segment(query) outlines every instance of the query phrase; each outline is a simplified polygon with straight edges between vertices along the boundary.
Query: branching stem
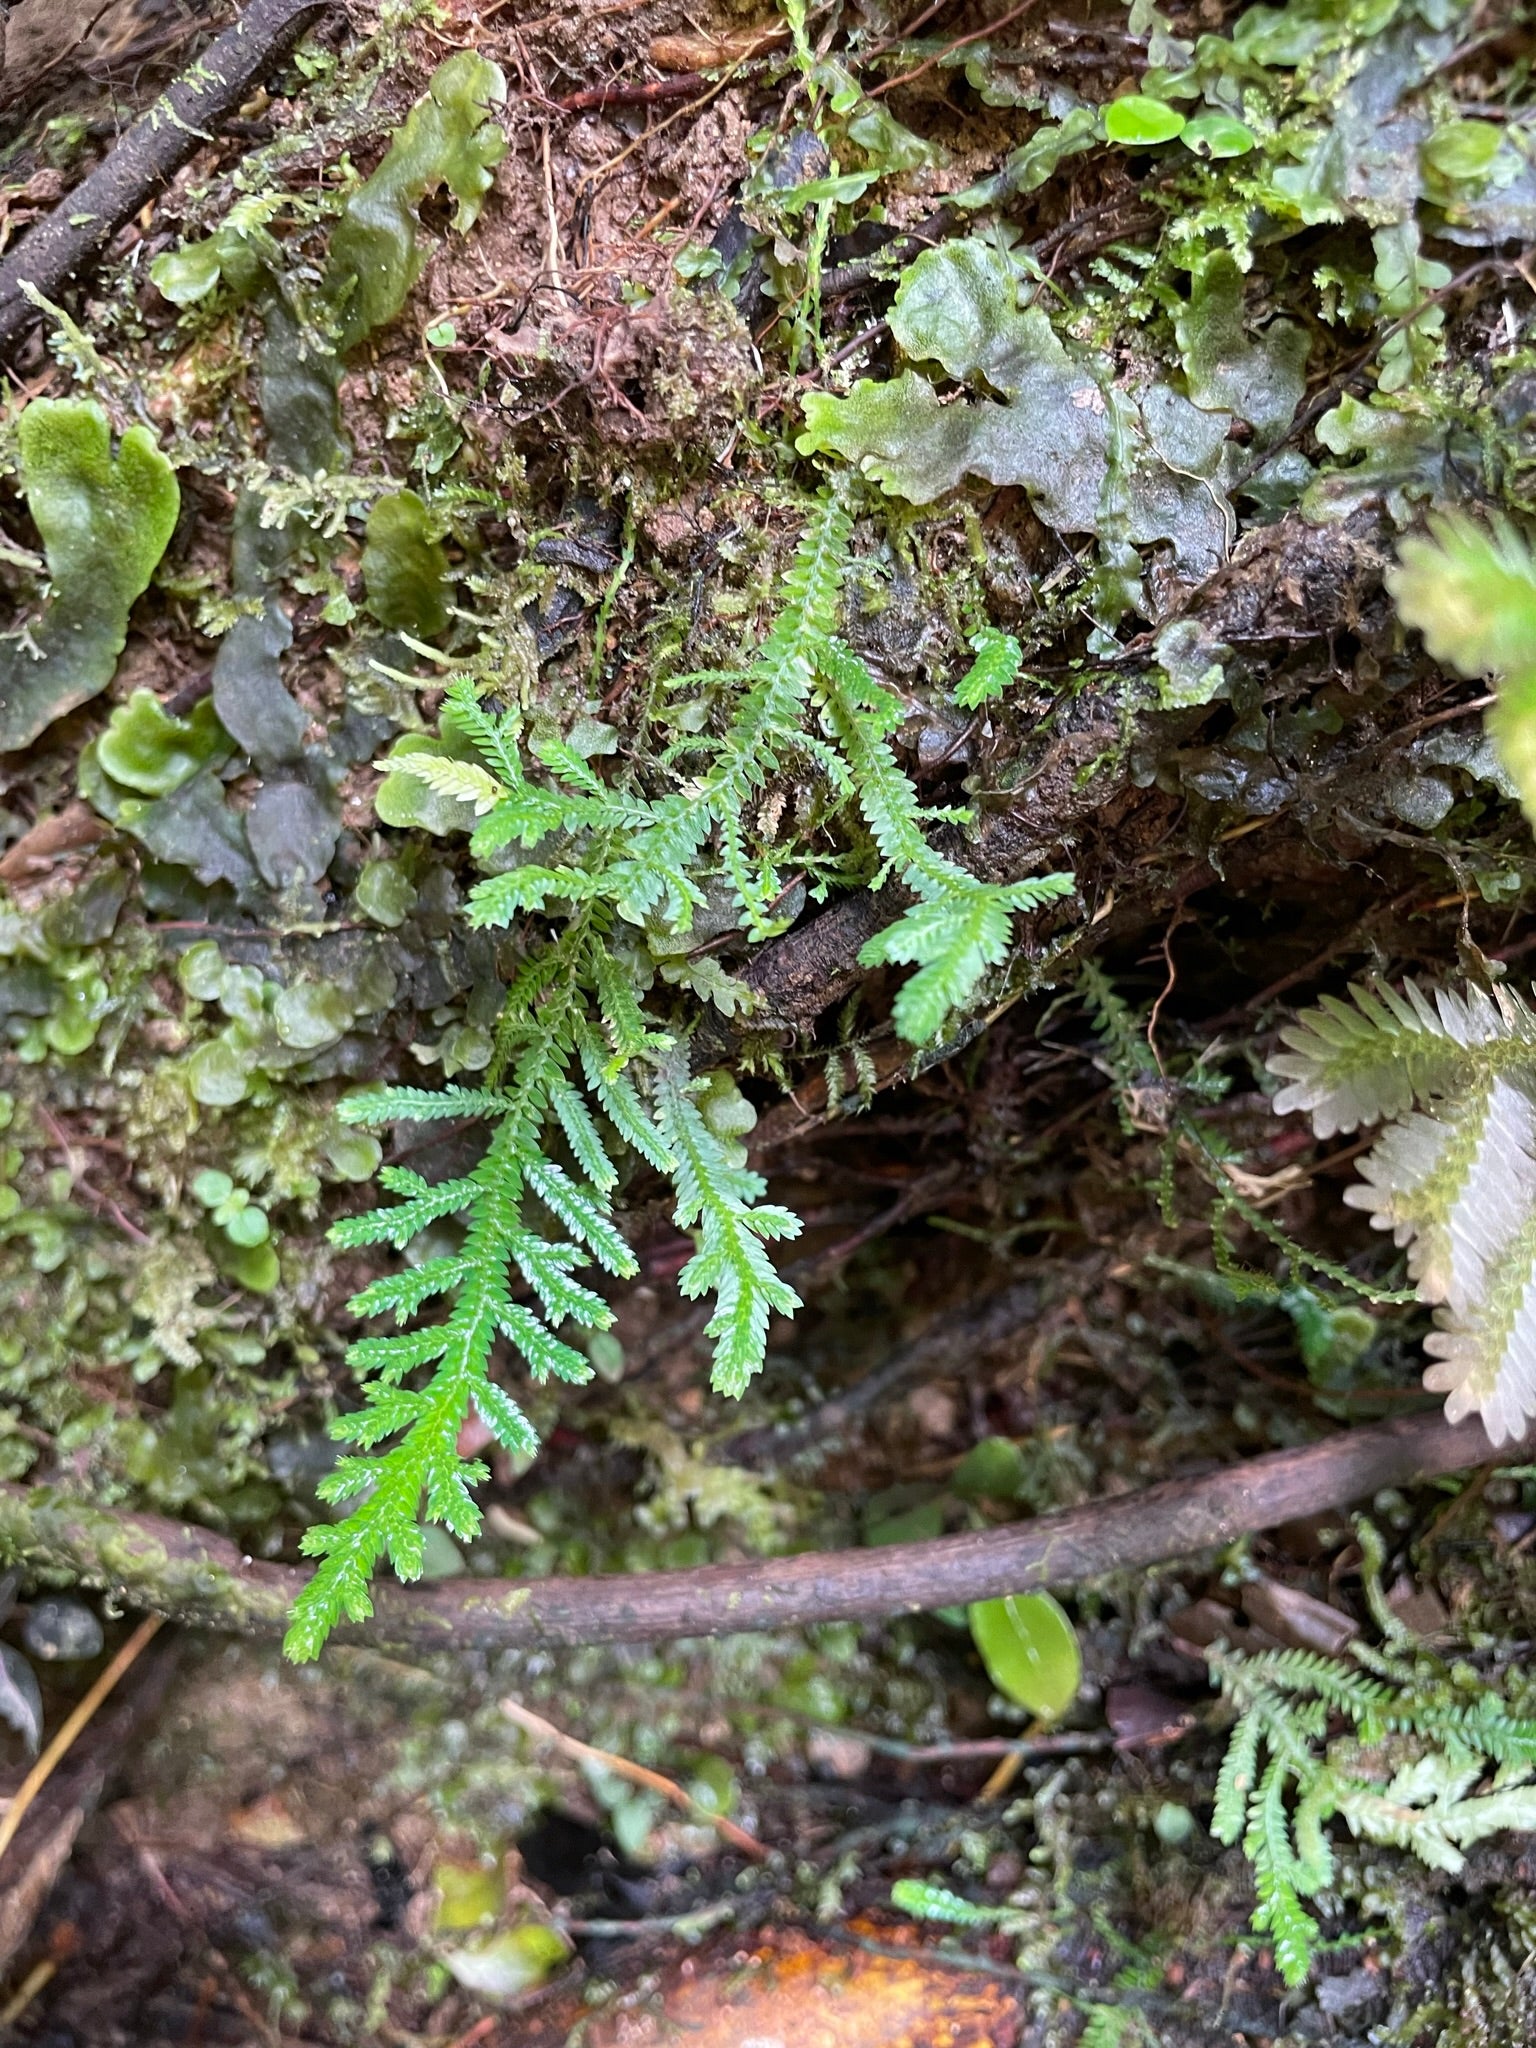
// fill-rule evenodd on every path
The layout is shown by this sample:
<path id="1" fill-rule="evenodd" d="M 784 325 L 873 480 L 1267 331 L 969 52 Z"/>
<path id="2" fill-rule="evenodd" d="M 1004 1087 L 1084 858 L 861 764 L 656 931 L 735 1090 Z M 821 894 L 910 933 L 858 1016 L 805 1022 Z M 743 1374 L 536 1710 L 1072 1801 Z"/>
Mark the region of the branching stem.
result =
<path id="1" fill-rule="evenodd" d="M 380 1582 L 371 1621 L 337 1628 L 336 1640 L 413 1653 L 569 1646 L 754 1632 L 833 1620 L 871 1620 L 1047 1586 L 1063 1590 L 1103 1575 L 1180 1558 L 1284 1522 L 1370 1497 L 1379 1490 L 1477 1466 L 1496 1456 L 1479 1422 L 1452 1426 L 1437 1412 L 1340 1433 L 1300 1449 L 1275 1452 L 1216 1471 L 995 1529 L 882 1548 L 810 1554 L 674 1572 L 516 1582 L 457 1579 L 410 1588 Z M 0 1485 L 0 1559 L 39 1580 L 82 1584 L 195 1626 L 260 1636 L 279 1635 L 305 1576 L 292 1568 L 248 1559 L 227 1538 L 167 1519 L 107 1510 L 51 1490 Z M 1516 1443 L 1496 1455 L 1517 1463 L 1529 1450 Z"/>

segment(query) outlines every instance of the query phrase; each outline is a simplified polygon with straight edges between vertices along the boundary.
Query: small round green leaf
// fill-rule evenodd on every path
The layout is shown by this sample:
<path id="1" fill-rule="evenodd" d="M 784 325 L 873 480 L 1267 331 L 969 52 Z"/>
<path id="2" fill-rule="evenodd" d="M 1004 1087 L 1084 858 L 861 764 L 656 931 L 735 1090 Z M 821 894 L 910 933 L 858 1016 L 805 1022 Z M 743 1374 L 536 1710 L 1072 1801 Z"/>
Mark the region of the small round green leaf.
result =
<path id="1" fill-rule="evenodd" d="M 1178 138 L 1197 155 L 1209 159 L 1224 159 L 1244 155 L 1256 147 L 1256 136 L 1244 122 L 1226 114 L 1210 112 L 1187 121 Z"/>
<path id="2" fill-rule="evenodd" d="M 190 1057 L 187 1064 L 187 1077 L 192 1094 L 198 1102 L 211 1107 L 230 1107 L 244 1099 L 248 1086 L 245 1068 L 233 1048 L 224 1037 L 219 1037 L 198 1048 Z"/>
<path id="3" fill-rule="evenodd" d="M 1181 135 L 1186 125 L 1185 117 L 1165 101 L 1141 95 L 1130 95 L 1110 103 L 1104 110 L 1105 134 L 1110 141 L 1126 147 L 1150 146 L 1174 140 Z"/>
<path id="4" fill-rule="evenodd" d="M 1474 183 L 1486 177 L 1503 146 L 1504 134 L 1497 124 L 1484 120 L 1461 119 L 1448 122 L 1436 130 L 1421 146 L 1421 157 L 1426 165 L 1448 181 Z"/>
<path id="5" fill-rule="evenodd" d="M 1025 1478 L 1025 1458 L 1018 1444 L 1006 1437 L 987 1437 L 978 1442 L 963 1458 L 951 1476 L 950 1488 L 963 1499 L 1009 1501 L 1017 1498 Z"/>
<path id="6" fill-rule="evenodd" d="M 388 859 L 367 863 L 360 873 L 354 893 L 354 902 L 363 915 L 380 924 L 392 929 L 402 924 L 417 901 L 417 890 L 399 864 Z"/>
<path id="7" fill-rule="evenodd" d="M 992 1683 L 1000 1692 L 1042 1720 L 1059 1719 L 1075 1699 L 1081 1677 L 1081 1658 L 1074 1627 L 1058 1603 L 1049 1594 L 1035 1593 L 973 1603 L 967 1611 L 972 1635 Z"/>
<path id="8" fill-rule="evenodd" d="M 377 1170 L 382 1158 L 382 1147 L 378 1139 L 366 1133 L 340 1128 L 330 1135 L 325 1142 L 324 1155 L 332 1173 L 342 1180 L 357 1183 L 369 1180 Z"/>
<path id="9" fill-rule="evenodd" d="M 183 954 L 177 968 L 178 979 L 185 993 L 195 1000 L 207 1002 L 215 1000 L 219 994 L 224 973 L 224 963 L 216 943 L 210 939 L 195 943 Z"/>
<path id="10" fill-rule="evenodd" d="M 215 1246 L 215 1256 L 220 1269 L 238 1284 L 251 1292 L 262 1294 L 272 1293 L 280 1277 L 280 1268 L 276 1251 L 270 1241 L 249 1248 L 238 1246 L 224 1240 Z"/>
<path id="11" fill-rule="evenodd" d="M 336 984 L 321 982 L 299 982 L 283 990 L 274 1004 L 273 1021 L 277 1036 L 284 1045 L 297 1050 L 313 1050 L 335 1043 L 352 1023 L 353 1012 L 341 989 Z"/>
<path id="12" fill-rule="evenodd" d="M 251 1249 L 266 1242 L 270 1234 L 269 1222 L 264 1209 L 248 1203 L 222 1219 L 222 1227 L 230 1242 L 243 1249 Z"/>
<path id="13" fill-rule="evenodd" d="M 192 1193 L 201 1204 L 210 1209 L 215 1209 L 228 1200 L 233 1192 L 234 1185 L 230 1176 L 221 1170 L 209 1168 L 201 1171 L 195 1176 L 191 1184 Z"/>

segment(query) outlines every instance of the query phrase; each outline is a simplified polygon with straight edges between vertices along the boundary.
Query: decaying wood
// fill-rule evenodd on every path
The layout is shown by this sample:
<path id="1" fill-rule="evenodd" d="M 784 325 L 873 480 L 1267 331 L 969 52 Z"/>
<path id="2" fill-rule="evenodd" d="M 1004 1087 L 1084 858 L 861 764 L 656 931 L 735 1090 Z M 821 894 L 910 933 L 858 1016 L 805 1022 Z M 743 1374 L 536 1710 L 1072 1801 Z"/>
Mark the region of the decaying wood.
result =
<path id="1" fill-rule="evenodd" d="M 1332 1435 L 1320 1442 L 1000 1528 L 890 1547 L 802 1555 L 682 1571 L 519 1582 L 456 1579 L 411 1588 L 377 1584 L 371 1620 L 338 1628 L 335 1640 L 413 1653 L 569 1646 L 747 1633 L 832 1620 L 872 1620 L 1040 1588 L 1064 1590 L 1106 1574 L 1183 1558 L 1261 1530 L 1367 1498 L 1381 1489 L 1529 1454 L 1530 1439 L 1495 1452 L 1479 1422 L 1451 1425 L 1437 1412 Z M 300 1570 L 245 1558 L 232 1543 L 205 1530 L 149 1515 L 112 1512 L 49 1490 L 0 1486 L 0 1559 L 38 1577 L 63 1579 L 110 1592 L 117 1600 L 201 1627 L 263 1636 L 278 1633 L 305 1578 Z"/>

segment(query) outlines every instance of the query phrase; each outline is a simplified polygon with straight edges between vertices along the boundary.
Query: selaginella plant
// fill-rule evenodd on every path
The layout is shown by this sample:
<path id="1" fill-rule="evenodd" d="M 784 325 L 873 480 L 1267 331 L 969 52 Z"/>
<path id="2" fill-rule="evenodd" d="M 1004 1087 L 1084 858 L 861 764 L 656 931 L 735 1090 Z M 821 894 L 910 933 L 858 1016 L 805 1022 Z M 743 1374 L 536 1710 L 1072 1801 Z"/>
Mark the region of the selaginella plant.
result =
<path id="1" fill-rule="evenodd" d="M 1272 1938 L 1278 1972 L 1292 1988 L 1304 1984 L 1316 1956 L 1320 1927 L 1305 1905 L 1335 1881 L 1335 1855 L 1326 1827 L 1338 1815 L 1359 1841 L 1410 1851 L 1428 1866 L 1454 1876 L 1463 1868 L 1467 1848 L 1501 1831 L 1536 1826 L 1536 1720 L 1513 1709 L 1496 1686 L 1408 1646 L 1400 1632 L 1384 1653 L 1357 1642 L 1345 1658 L 1287 1649 L 1247 1655 L 1217 1648 L 1207 1653 L 1213 1675 L 1237 1716 L 1218 1781 L 1211 1831 L 1219 1841 L 1241 1844 L 1253 1868 L 1258 1900 L 1253 1926 Z"/>
<path id="2" fill-rule="evenodd" d="M 514 933 L 518 952 L 483 1087 L 386 1088 L 343 1106 L 354 1123 L 475 1119 L 491 1126 L 484 1154 L 465 1174 L 435 1184 L 400 1166 L 379 1176 L 397 1202 L 338 1225 L 339 1245 L 406 1247 L 428 1228 L 462 1216 L 462 1241 L 370 1284 L 351 1303 L 360 1317 L 392 1315 L 401 1329 L 355 1342 L 348 1361 L 365 1388 L 364 1405 L 332 1426 L 352 1446 L 322 1489 L 350 1512 L 304 1540 L 321 1564 L 297 1604 L 287 1646 L 291 1656 L 313 1657 L 337 1619 L 367 1617 L 369 1577 L 385 1555 L 405 1579 L 422 1570 L 422 1515 L 469 1539 L 481 1521 L 472 1493 L 486 1467 L 458 1450 L 472 1408 L 506 1450 L 532 1456 L 539 1442 L 529 1419 L 492 1373 L 493 1351 L 505 1338 L 538 1381 L 587 1379 L 589 1360 L 559 1333 L 603 1330 L 612 1311 L 575 1273 L 591 1263 L 622 1279 L 638 1269 L 614 1212 L 623 1164 L 631 1156 L 671 1179 L 678 1229 L 695 1233 L 698 1248 L 678 1277 L 685 1298 L 713 1296 L 714 1388 L 739 1395 L 762 1362 L 770 1314 L 799 1306 L 766 1247 L 798 1233 L 798 1217 L 770 1203 L 737 1138 L 744 1106 L 728 1074 L 690 1071 L 687 1016 L 654 1010 L 644 931 L 686 932 L 696 909 L 728 890 L 750 935 L 769 933 L 802 849 L 773 840 L 782 807 L 764 801 L 789 764 L 808 765 L 828 790 L 819 825 L 835 820 L 846 848 L 839 879 L 899 883 L 912 899 L 900 918 L 865 946 L 864 961 L 915 965 L 894 1001 L 896 1029 L 915 1046 L 935 1039 L 1009 949 L 1013 915 L 1070 893 L 1069 874 L 985 884 L 931 844 L 924 825 L 958 815 L 925 811 L 890 745 L 901 707 L 836 634 L 854 522 L 832 492 L 815 501 L 782 584 L 783 600 L 767 635 L 743 668 L 674 678 L 673 695 L 695 688 L 717 709 L 714 735 L 604 773 L 550 723 L 495 701 L 495 658 L 448 681 L 439 742 L 399 748 L 390 767 L 479 815 L 469 846 L 485 872 L 466 898 L 472 927 Z"/>
<path id="3" fill-rule="evenodd" d="M 1281 1034 L 1288 1048 L 1269 1063 L 1286 1084 L 1273 1100 L 1276 1112 L 1307 1111 L 1320 1138 L 1384 1123 L 1388 1128 L 1359 1164 L 1363 1179 L 1343 1197 L 1408 1250 L 1409 1271 L 1421 1299 L 1436 1306 L 1436 1328 L 1425 1341 L 1435 1362 L 1424 1375 L 1427 1387 L 1447 1395 L 1447 1414 L 1453 1422 L 1479 1413 L 1494 1444 L 1519 1437 L 1536 1409 L 1536 1010 L 1509 987 L 1428 994 L 1410 980 L 1400 993 L 1383 984 L 1351 987 L 1348 1000 L 1328 996 Z"/>

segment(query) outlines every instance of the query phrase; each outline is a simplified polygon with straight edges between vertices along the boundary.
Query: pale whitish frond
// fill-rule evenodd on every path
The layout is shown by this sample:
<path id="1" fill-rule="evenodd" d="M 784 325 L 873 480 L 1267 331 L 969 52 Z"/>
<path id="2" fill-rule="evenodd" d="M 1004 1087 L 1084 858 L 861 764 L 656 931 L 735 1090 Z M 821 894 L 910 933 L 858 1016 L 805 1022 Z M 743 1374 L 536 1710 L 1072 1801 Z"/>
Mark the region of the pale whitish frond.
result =
<path id="1" fill-rule="evenodd" d="M 1486 1296 L 1491 1271 L 1536 1206 L 1536 1106 L 1523 1089 L 1496 1075 L 1484 1075 L 1432 1115 L 1414 1112 L 1390 1128 L 1359 1164 L 1364 1183 L 1345 1190 L 1345 1203 L 1369 1212 L 1374 1227 L 1392 1230 L 1397 1244 L 1409 1246 L 1409 1269 L 1422 1299 L 1465 1314 Z"/>
<path id="2" fill-rule="evenodd" d="M 1496 1444 L 1519 1438 L 1536 1410 L 1536 1214 L 1530 1214 L 1490 1274 L 1486 1296 L 1461 1313 L 1442 1308 L 1437 1314 L 1438 1327 L 1425 1338 L 1425 1351 L 1438 1361 L 1425 1372 L 1425 1387 L 1447 1395 L 1446 1414 L 1453 1423 L 1479 1413 L 1491 1441 Z"/>
<path id="3" fill-rule="evenodd" d="M 1501 985 L 1492 995 L 1475 988 L 1460 996 L 1441 990 L 1432 999 L 1411 980 L 1400 994 L 1383 984 L 1352 986 L 1349 1003 L 1329 995 L 1280 1034 L 1289 1050 L 1271 1057 L 1270 1070 L 1290 1083 L 1274 1097 L 1275 1113 L 1309 1112 L 1319 1138 L 1402 1115 L 1412 1107 L 1453 1091 L 1470 1073 L 1465 1053 L 1480 1047 L 1498 1070 L 1536 1058 L 1536 1017 L 1525 1000 Z"/>
<path id="4" fill-rule="evenodd" d="M 1478 1413 L 1494 1443 L 1517 1439 L 1536 1410 L 1536 1017 L 1526 999 L 1506 987 L 1428 994 L 1410 981 L 1400 995 L 1383 986 L 1353 988 L 1351 1005 L 1329 998 L 1283 1034 L 1291 1050 L 1270 1063 L 1289 1084 L 1275 1097 L 1275 1110 L 1309 1109 L 1320 1137 L 1385 1118 L 1393 1121 L 1361 1163 L 1362 1184 L 1347 1190 L 1344 1198 L 1407 1249 L 1410 1274 L 1421 1299 L 1437 1306 L 1437 1327 L 1427 1338 L 1426 1388 L 1447 1395 L 1446 1414 L 1454 1422 Z"/>

